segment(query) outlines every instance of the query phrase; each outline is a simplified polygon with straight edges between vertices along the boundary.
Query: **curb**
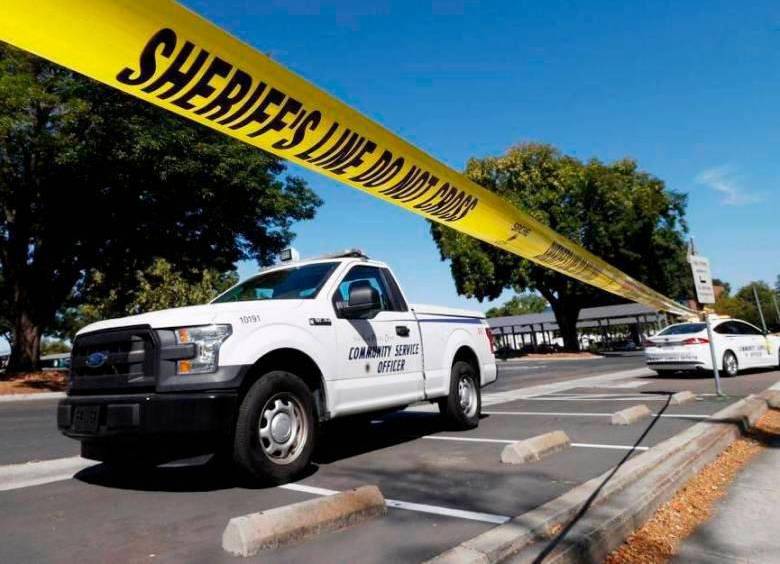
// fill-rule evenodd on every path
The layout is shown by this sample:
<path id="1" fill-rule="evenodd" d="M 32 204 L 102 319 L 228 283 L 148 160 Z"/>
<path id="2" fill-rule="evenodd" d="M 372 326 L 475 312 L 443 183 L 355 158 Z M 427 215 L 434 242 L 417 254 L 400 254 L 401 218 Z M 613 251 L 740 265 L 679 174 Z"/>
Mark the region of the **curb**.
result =
<path id="1" fill-rule="evenodd" d="M 34 393 L 14 394 L 0 395 L 0 403 L 18 401 L 44 400 L 61 399 L 66 397 L 66 392 L 42 392 L 40 393 Z"/>
<path id="2" fill-rule="evenodd" d="M 559 430 L 558 430 L 508 444 L 503 450 L 500 458 L 502 463 L 511 464 L 522 464 L 541 460 L 541 458 L 562 450 L 570 446 L 571 442 L 569 438 L 564 431 Z"/>
<path id="3" fill-rule="evenodd" d="M 383 495 L 376 486 L 365 486 L 326 497 L 309 500 L 257 513 L 231 518 L 222 534 L 222 548 L 231 555 L 249 557 L 261 551 L 297 542 L 313 536 L 346 528 L 386 513 L 386 507 Z"/>
<path id="4" fill-rule="evenodd" d="M 641 454 L 628 459 L 624 464 L 574 488 L 565 494 L 535 509 L 460 544 L 428 561 L 438 563 L 493 563 L 509 559 L 513 562 L 600 562 L 675 493 L 688 479 L 714 458 L 766 411 L 768 394 L 764 392 L 761 396 L 750 396 L 718 412 L 708 420 L 697 424 Z"/>
<path id="5" fill-rule="evenodd" d="M 614 413 L 611 418 L 611 425 L 629 425 L 643 419 L 651 416 L 652 414 L 651 410 L 644 404 L 637 405 L 627 408 Z"/>

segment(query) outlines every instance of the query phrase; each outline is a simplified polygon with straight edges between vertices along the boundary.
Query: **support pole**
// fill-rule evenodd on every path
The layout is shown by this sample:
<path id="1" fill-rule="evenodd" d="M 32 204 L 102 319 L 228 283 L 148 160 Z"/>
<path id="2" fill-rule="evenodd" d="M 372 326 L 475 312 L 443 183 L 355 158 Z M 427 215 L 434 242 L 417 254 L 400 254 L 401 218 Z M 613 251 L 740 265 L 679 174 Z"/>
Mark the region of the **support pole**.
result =
<path id="1" fill-rule="evenodd" d="M 780 308 L 778 305 L 777 294 L 773 293 L 773 300 L 776 312 L 776 319 L 778 324 L 780 325 Z"/>
<path id="2" fill-rule="evenodd" d="M 717 359 L 715 350 L 714 341 L 710 317 L 710 313 L 705 313 L 704 316 L 706 325 L 710 351 L 714 375 L 716 387 L 716 392 L 717 396 L 723 396 L 721 389 L 719 372 Z"/>
<path id="3" fill-rule="evenodd" d="M 767 327 L 764 316 L 760 300 L 758 294 L 757 290 L 756 285 L 753 285 L 753 292 L 762 326 L 765 335 L 768 333 Z"/>

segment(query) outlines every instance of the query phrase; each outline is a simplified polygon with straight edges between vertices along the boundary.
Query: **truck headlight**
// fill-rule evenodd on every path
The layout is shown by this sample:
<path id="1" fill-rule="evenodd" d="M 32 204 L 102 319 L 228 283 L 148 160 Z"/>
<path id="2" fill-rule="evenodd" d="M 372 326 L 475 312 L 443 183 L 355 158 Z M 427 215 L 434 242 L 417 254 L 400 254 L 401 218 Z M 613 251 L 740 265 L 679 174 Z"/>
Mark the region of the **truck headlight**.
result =
<path id="1" fill-rule="evenodd" d="M 195 344 L 195 356 L 190 359 L 177 361 L 177 374 L 183 375 L 211 373 L 216 371 L 218 363 L 218 356 L 221 345 L 232 333 L 231 325 L 224 324 L 220 325 L 215 325 L 175 328 L 176 340 L 178 344 Z"/>

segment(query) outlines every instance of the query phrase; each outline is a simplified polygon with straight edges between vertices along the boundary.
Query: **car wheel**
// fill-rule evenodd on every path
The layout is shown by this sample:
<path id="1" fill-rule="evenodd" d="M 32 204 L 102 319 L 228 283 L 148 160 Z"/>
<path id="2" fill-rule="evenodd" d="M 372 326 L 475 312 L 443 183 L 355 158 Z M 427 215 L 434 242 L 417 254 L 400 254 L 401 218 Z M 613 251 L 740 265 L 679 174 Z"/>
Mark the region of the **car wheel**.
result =
<path id="1" fill-rule="evenodd" d="M 273 371 L 264 375 L 253 384 L 242 401 L 238 412 L 233 452 L 234 459 L 243 470 L 264 481 L 277 484 L 292 480 L 308 466 L 314 448 L 316 432 L 312 394 L 307 385 L 297 376 L 289 372 Z"/>
<path id="2" fill-rule="evenodd" d="M 458 361 L 453 364 L 451 371 L 450 392 L 446 398 L 441 398 L 438 402 L 439 411 L 450 427 L 459 430 L 471 429 L 478 426 L 481 409 L 481 389 L 474 369 L 468 362 Z"/>
<path id="3" fill-rule="evenodd" d="M 738 362 L 736 357 L 734 353 L 730 351 L 726 351 L 723 357 L 723 371 L 727 377 L 736 377 L 738 373 Z"/>

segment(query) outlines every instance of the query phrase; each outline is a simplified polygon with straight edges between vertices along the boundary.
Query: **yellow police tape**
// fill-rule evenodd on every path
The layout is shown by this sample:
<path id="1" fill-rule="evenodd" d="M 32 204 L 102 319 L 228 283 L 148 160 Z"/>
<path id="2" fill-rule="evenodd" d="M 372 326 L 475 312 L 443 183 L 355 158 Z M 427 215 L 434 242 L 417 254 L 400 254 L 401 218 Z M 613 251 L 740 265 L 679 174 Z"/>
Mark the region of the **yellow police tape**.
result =
<path id="1" fill-rule="evenodd" d="M 689 313 L 688 309 L 643 285 L 500 198 L 380 126 L 191 11 L 170 0 L 4 0 L 0 22 L 0 39 L 116 88 L 418 214 L 587 283 L 654 308 L 679 313 Z"/>

